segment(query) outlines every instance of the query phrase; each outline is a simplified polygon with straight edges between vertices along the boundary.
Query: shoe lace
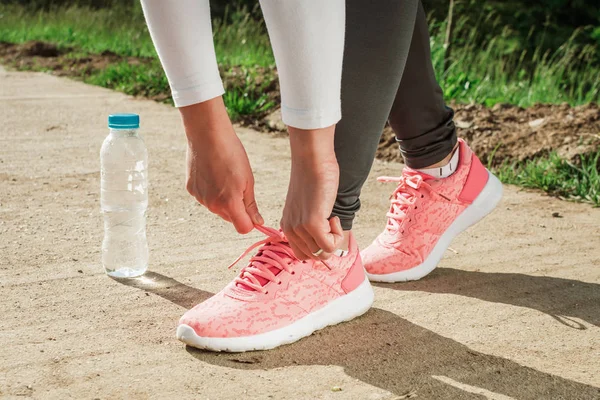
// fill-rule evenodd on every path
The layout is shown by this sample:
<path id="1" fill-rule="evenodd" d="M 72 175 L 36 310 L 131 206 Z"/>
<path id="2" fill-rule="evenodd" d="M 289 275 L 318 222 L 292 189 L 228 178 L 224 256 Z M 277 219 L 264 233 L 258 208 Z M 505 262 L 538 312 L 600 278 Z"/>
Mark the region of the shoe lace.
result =
<path id="1" fill-rule="evenodd" d="M 390 197 L 391 206 L 387 214 L 388 222 L 385 229 L 390 232 L 399 230 L 402 223 L 408 217 L 410 222 L 408 210 L 418 208 L 415 204 L 417 198 L 423 198 L 424 194 L 420 191 L 422 187 L 431 190 L 429 185 L 425 183 L 421 175 L 416 174 L 407 176 L 395 177 L 384 176 L 376 178 L 380 182 L 396 182 L 399 184 Z"/>
<path id="2" fill-rule="evenodd" d="M 266 238 L 253 244 L 240 255 L 228 268 L 231 268 L 252 251 L 258 247 L 258 252 L 250 260 L 248 265 L 242 269 L 239 275 L 235 279 L 235 283 L 266 294 L 267 290 L 264 286 L 270 281 L 281 284 L 281 280 L 276 276 L 282 271 L 286 271 L 292 274 L 295 274 L 291 267 L 292 261 L 297 260 L 283 233 L 273 228 L 256 225 L 255 228 L 265 234 Z"/>

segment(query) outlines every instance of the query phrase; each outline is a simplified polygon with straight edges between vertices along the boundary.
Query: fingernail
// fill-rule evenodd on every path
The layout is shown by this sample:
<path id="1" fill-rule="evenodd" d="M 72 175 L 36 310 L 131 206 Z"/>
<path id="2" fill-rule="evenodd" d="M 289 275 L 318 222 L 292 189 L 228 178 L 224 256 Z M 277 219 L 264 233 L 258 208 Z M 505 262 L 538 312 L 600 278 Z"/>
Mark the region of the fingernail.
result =
<path id="1" fill-rule="evenodd" d="M 255 223 L 259 225 L 263 225 L 264 224 L 264 220 L 262 216 L 258 213 L 256 213 L 254 217 Z"/>

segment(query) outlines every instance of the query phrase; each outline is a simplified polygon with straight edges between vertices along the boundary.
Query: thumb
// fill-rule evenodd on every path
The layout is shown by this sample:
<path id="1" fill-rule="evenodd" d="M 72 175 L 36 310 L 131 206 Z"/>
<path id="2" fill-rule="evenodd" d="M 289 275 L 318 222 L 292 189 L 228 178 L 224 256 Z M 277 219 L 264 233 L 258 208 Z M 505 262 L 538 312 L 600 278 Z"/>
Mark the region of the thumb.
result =
<path id="1" fill-rule="evenodd" d="M 257 204 L 255 198 L 253 184 L 251 184 L 247 189 L 244 195 L 244 199 L 243 199 L 246 211 L 252 221 L 256 225 L 264 225 L 264 218 L 260 215 Z"/>

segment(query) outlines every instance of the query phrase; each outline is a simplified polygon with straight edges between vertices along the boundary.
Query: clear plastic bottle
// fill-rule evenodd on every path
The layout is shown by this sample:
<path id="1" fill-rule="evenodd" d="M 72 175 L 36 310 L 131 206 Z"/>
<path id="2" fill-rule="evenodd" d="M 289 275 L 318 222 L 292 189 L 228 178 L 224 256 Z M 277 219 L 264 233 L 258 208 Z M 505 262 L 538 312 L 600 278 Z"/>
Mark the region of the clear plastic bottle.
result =
<path id="1" fill-rule="evenodd" d="M 142 275 L 147 269 L 149 253 L 146 235 L 146 212 L 148 204 L 148 179 L 147 172 L 148 158 L 145 143 L 138 133 L 139 125 L 139 116 L 135 114 L 113 114 L 108 117 L 109 134 L 103 143 L 100 154 L 101 164 L 101 207 L 104 217 L 105 236 L 102 245 L 102 262 L 107 274 L 119 278 L 128 278 Z"/>

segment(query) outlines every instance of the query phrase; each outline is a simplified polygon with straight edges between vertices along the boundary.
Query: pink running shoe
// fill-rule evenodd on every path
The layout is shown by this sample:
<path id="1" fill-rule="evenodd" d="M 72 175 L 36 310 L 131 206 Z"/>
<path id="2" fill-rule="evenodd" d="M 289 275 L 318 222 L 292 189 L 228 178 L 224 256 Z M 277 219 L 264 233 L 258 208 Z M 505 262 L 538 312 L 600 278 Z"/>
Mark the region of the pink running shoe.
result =
<path id="1" fill-rule="evenodd" d="M 366 278 L 356 242 L 351 236 L 349 253 L 342 257 L 333 256 L 325 262 L 310 260 L 298 261 L 281 231 L 258 225 L 256 228 L 268 236 L 245 251 L 232 265 L 236 263 L 256 247 L 261 246 L 236 278 L 219 293 L 185 313 L 178 323 L 177 338 L 190 346 L 216 351 L 239 352 L 271 349 L 284 344 L 292 343 L 327 326 L 350 320 L 363 314 L 371 307 L 374 295 L 370 282 Z"/>
<path id="2" fill-rule="evenodd" d="M 486 169 L 463 140 L 459 139 L 460 159 L 456 172 L 447 178 L 437 179 L 409 168 L 405 166 L 402 177 L 382 177 L 377 180 L 399 182 L 391 197 L 391 205 L 385 230 L 375 239 L 371 245 L 361 252 L 368 278 L 372 281 L 383 282 L 392 282 L 417 280 L 427 275 L 437 266 L 445 251 L 456 236 L 483 218 L 495 208 L 502 196 L 502 185 L 498 179 Z"/>

